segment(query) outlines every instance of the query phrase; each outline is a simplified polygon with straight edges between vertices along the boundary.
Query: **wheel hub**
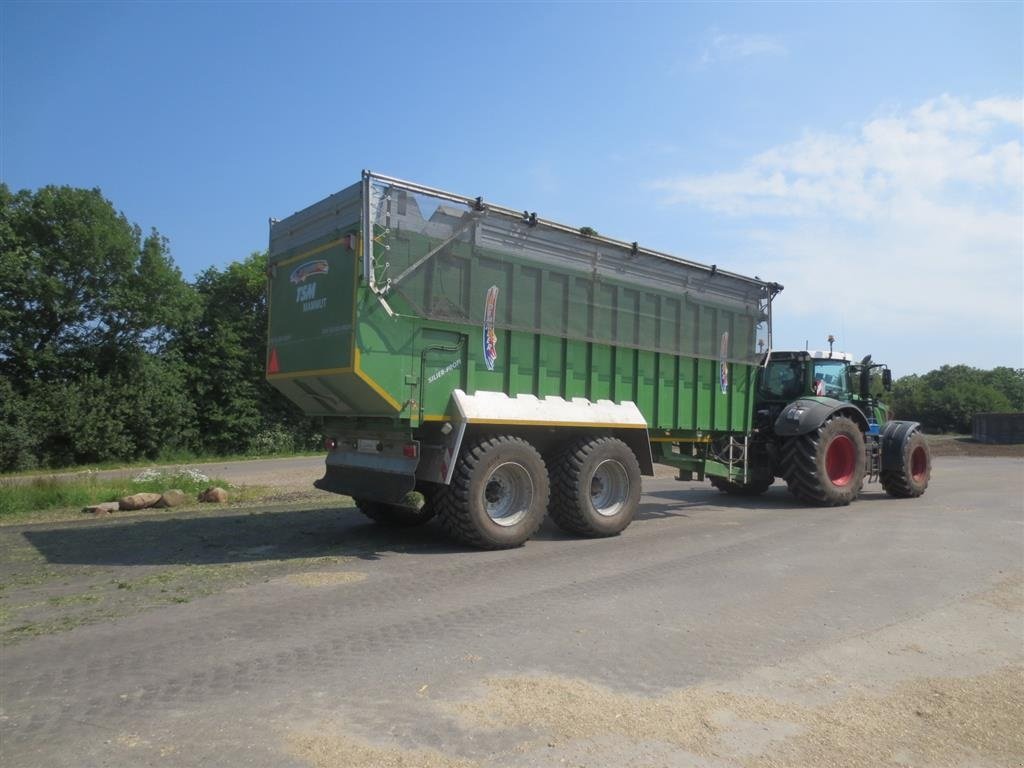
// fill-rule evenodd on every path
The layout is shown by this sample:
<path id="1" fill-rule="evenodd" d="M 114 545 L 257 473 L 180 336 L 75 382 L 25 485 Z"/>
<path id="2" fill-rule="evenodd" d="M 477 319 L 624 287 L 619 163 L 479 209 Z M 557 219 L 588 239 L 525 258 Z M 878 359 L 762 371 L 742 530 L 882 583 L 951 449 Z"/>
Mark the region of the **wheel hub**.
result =
<path id="1" fill-rule="evenodd" d="M 493 522 L 504 527 L 514 526 L 522 520 L 528 513 L 533 500 L 534 490 L 532 479 L 527 469 L 516 462 L 506 462 L 495 467 L 486 481 L 483 494 L 486 513 Z"/>
<path id="2" fill-rule="evenodd" d="M 610 517 L 619 513 L 629 495 L 629 479 L 625 469 L 621 463 L 615 460 L 609 459 L 600 463 L 594 472 L 591 482 L 591 502 L 596 512 L 603 516 Z"/>
<path id="3" fill-rule="evenodd" d="M 845 487 L 850 483 L 855 472 L 856 464 L 856 448 L 854 442 L 846 435 L 840 434 L 835 437 L 827 447 L 825 459 L 825 466 L 827 477 L 832 484 L 839 487 Z"/>
<path id="4" fill-rule="evenodd" d="M 923 447 L 917 446 L 912 453 L 910 463 L 910 472 L 911 476 L 915 482 L 919 483 L 923 482 L 927 473 L 927 468 L 928 464 L 926 451 Z"/>

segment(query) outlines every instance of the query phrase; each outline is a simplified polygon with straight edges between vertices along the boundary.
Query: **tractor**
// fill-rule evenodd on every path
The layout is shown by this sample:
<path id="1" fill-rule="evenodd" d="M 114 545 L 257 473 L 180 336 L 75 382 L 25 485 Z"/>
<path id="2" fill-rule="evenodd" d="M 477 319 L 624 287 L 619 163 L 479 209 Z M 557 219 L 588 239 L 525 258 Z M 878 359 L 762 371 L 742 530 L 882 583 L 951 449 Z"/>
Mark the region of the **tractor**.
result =
<path id="1" fill-rule="evenodd" d="M 829 351 L 772 351 L 766 354 L 757 374 L 753 430 L 744 445 L 733 440 L 717 447 L 717 462 L 734 467 L 743 466 L 743 477 L 708 475 L 713 486 L 726 493 L 751 496 L 763 493 L 779 478 L 784 479 L 791 493 L 803 502 L 818 506 L 843 506 L 856 499 L 866 481 L 879 481 L 887 494 L 901 499 L 922 496 L 930 480 L 931 460 L 928 444 L 917 422 L 893 420 L 891 409 L 879 399 L 879 390 L 892 391 L 892 374 L 886 365 L 872 362 L 870 354 L 857 364 L 849 353 L 833 352 L 834 337 L 829 337 Z"/>

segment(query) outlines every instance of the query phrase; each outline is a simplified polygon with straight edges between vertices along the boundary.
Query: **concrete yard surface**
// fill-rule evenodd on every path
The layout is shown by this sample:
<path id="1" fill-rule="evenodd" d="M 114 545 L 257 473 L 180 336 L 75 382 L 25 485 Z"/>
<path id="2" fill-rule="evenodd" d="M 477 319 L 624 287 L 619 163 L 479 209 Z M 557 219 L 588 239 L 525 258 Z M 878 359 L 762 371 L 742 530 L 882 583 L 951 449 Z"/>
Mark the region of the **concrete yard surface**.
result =
<path id="1" fill-rule="evenodd" d="M 322 502 L 214 512 L 178 512 L 0 528 L 0 628 L 3 637 L 0 718 L 0 761 L 5 766 L 198 766 L 472 768 L 547 766 L 750 768 L 754 766 L 1002 768 L 1024 764 L 1024 462 L 1016 458 L 936 458 L 931 487 L 922 499 L 891 500 L 874 484 L 849 508 L 815 509 L 797 504 L 780 483 L 757 500 L 725 497 L 705 484 L 646 478 L 639 518 L 620 537 L 576 540 L 548 524 L 520 550 L 470 551 L 446 539 L 436 524 L 399 532 L 376 526 L 351 507 Z"/>

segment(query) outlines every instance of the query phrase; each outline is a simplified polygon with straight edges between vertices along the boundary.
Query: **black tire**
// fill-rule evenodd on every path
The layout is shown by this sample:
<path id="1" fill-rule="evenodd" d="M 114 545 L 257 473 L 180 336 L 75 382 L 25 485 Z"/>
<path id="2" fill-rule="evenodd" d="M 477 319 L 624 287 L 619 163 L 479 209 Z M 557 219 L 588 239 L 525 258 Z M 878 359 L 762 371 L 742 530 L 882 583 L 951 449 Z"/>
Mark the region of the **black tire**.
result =
<path id="1" fill-rule="evenodd" d="M 846 506 L 854 500 L 862 487 L 866 461 L 864 437 L 858 425 L 850 417 L 836 416 L 827 420 L 815 431 L 789 440 L 782 446 L 782 473 L 791 492 L 804 503 L 820 506 Z"/>
<path id="2" fill-rule="evenodd" d="M 439 490 L 435 501 L 440 523 L 451 536 L 468 545 L 483 549 L 502 549 L 520 546 L 533 536 L 541 524 L 547 509 L 550 494 L 547 468 L 540 454 L 526 441 L 512 436 L 498 436 L 479 439 L 464 447 L 460 453 L 450 485 Z"/>
<path id="3" fill-rule="evenodd" d="M 552 467 L 552 495 L 550 513 L 553 520 L 559 527 L 568 532 L 589 537 L 604 537 L 617 535 L 631 523 L 637 512 L 641 490 L 641 475 L 638 462 L 632 450 L 620 440 L 608 437 L 581 439 L 562 452 L 554 461 Z"/>
<path id="4" fill-rule="evenodd" d="M 364 515 L 375 522 L 392 527 L 413 527 L 424 524 L 435 516 L 435 509 L 424 494 L 409 493 L 403 504 L 394 504 L 358 498 L 353 499 L 356 505 Z"/>
<path id="5" fill-rule="evenodd" d="M 903 441 L 900 459 L 900 468 L 896 470 L 882 470 L 880 479 L 884 490 L 890 495 L 897 498 L 914 498 L 923 495 L 929 483 L 931 468 L 931 459 L 929 447 L 923 434 L 915 430 Z"/>
<path id="6" fill-rule="evenodd" d="M 737 483 L 721 477 L 708 476 L 712 486 L 722 492 L 727 494 L 748 497 L 753 497 L 763 494 L 774 482 L 774 478 L 769 472 L 759 472 L 755 471 L 746 483 Z"/>

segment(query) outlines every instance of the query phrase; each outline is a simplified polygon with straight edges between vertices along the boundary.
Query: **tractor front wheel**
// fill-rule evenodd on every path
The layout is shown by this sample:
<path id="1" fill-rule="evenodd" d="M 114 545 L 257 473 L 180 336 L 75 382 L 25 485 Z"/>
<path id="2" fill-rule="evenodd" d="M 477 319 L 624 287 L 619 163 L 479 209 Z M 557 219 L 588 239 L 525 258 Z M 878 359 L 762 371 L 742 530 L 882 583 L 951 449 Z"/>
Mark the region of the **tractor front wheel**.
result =
<path id="1" fill-rule="evenodd" d="M 912 498 L 921 496 L 925 491 L 930 480 L 931 462 L 930 452 L 924 435 L 915 430 L 903 441 L 899 468 L 883 470 L 880 478 L 883 487 L 888 494 L 897 498 Z"/>
<path id="2" fill-rule="evenodd" d="M 855 499 L 862 486 L 865 470 L 865 443 L 861 430 L 853 420 L 844 416 L 836 416 L 824 422 L 816 431 L 789 440 L 783 447 L 783 475 L 791 492 L 802 502 L 819 506 L 846 506 Z"/>

